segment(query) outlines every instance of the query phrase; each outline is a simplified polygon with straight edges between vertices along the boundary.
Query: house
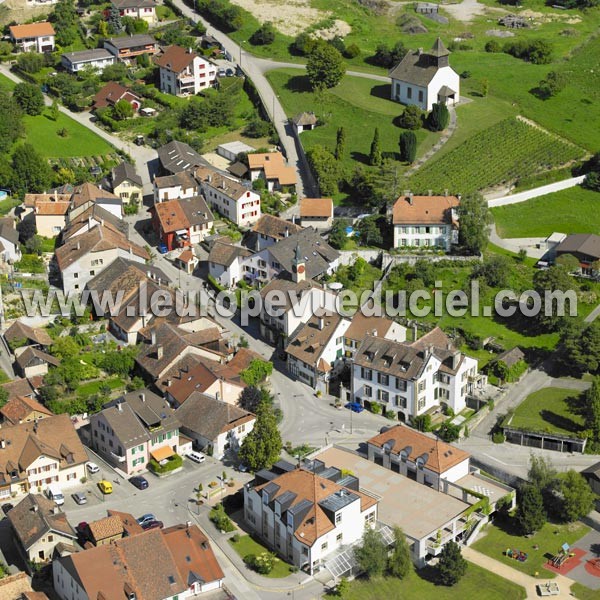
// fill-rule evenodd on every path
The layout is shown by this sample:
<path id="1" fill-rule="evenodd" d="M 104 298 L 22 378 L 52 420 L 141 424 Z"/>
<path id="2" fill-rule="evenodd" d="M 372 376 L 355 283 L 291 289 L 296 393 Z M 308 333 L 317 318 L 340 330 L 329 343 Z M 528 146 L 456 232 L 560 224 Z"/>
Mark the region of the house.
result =
<path id="1" fill-rule="evenodd" d="M 86 477 L 85 464 L 89 459 L 68 414 L 50 416 L 31 422 L 24 422 L 13 425 L 3 425 L 0 437 L 0 500 L 10 499 L 11 495 L 20 495 L 32 491 L 43 492 L 49 484 L 55 483 L 64 488 L 71 488 L 79 484 L 81 478 Z"/>
<path id="2" fill-rule="evenodd" d="M 194 525 L 188 524 L 153 530 L 115 540 L 110 544 L 92 547 L 73 555 L 56 559 L 53 563 L 53 583 L 55 592 L 60 600 L 147 600 L 188 600 L 202 593 L 222 588 L 224 575 L 215 557 L 207 537 Z"/>
<path id="3" fill-rule="evenodd" d="M 37 376 L 30 379 L 17 377 L 10 381 L 0 385 L 8 394 L 7 402 L 19 397 L 34 398 L 37 396 L 37 391 L 43 384 L 43 377 Z"/>
<path id="4" fill-rule="evenodd" d="M 328 394 L 328 383 L 338 368 L 343 364 L 344 346 L 344 335 L 351 322 L 338 314 L 324 314 L 319 311 L 320 314 L 315 314 L 298 330 L 291 336 L 285 350 L 287 357 L 287 369 L 290 374 L 314 389 Z"/>
<path id="5" fill-rule="evenodd" d="M 291 120 L 294 129 L 297 135 L 305 131 L 309 131 L 314 129 L 317 125 L 318 120 L 314 112 L 303 112 L 294 116 Z"/>
<path id="6" fill-rule="evenodd" d="M 226 176 L 210 167 L 197 167 L 195 175 L 208 204 L 239 227 L 251 227 L 261 216 L 260 196 L 245 185 L 239 180 Z"/>
<path id="7" fill-rule="evenodd" d="M 203 90 L 216 84 L 217 68 L 215 64 L 199 55 L 191 49 L 187 49 L 174 45 L 169 47 L 155 60 L 155 64 L 159 66 L 159 74 L 160 90 L 164 93 L 180 96 L 196 95 Z"/>
<path id="8" fill-rule="evenodd" d="M 182 171 L 174 174 L 160 177 L 155 177 L 153 184 L 154 192 L 154 204 L 171 200 L 186 198 L 190 198 L 199 194 L 199 186 L 192 174 L 188 171 Z"/>
<path id="9" fill-rule="evenodd" d="M 17 52 L 28 52 L 32 51 L 42 53 L 55 51 L 55 31 L 51 23 L 47 22 L 38 22 L 21 25 L 14 25 L 9 27 L 10 39 L 15 45 Z"/>
<path id="10" fill-rule="evenodd" d="M 77 209 L 77 216 L 69 218 L 61 236 L 61 240 L 63 244 L 75 237 L 80 236 L 90 231 L 96 226 L 100 226 L 104 227 L 118 235 L 123 235 L 129 237 L 129 223 L 113 213 L 118 212 L 118 204 L 113 205 L 116 210 L 112 212 L 103 207 L 107 205 L 93 202 L 90 207 L 80 212 Z"/>
<path id="11" fill-rule="evenodd" d="M 340 469 L 334 468 L 325 469 L 323 463 L 315 463 L 306 468 L 296 468 L 278 475 L 274 473 L 265 473 L 266 482 L 257 476 L 254 481 L 244 486 L 244 520 L 253 535 L 288 562 L 312 575 L 324 567 L 328 557 L 339 553 L 341 548 L 354 544 L 361 539 L 366 528 L 375 527 L 378 513 L 378 502 L 375 497 L 359 491 L 359 480 L 352 475 L 344 475 Z"/>
<path id="12" fill-rule="evenodd" d="M 3 262 L 18 262 L 21 258 L 21 252 L 19 244 L 19 234 L 14 225 L 14 220 L 10 217 L 0 218 L 0 250 Z"/>
<path id="13" fill-rule="evenodd" d="M 190 198 L 165 201 L 156 204 L 151 207 L 152 223 L 158 239 L 166 246 L 169 251 L 178 248 L 193 246 L 202 242 L 212 229 L 214 224 L 214 217 L 202 196 L 195 196 Z"/>
<path id="14" fill-rule="evenodd" d="M 562 256 L 569 255 L 573 256 L 579 261 L 582 275 L 592 276 L 597 275 L 600 269 L 600 236 L 592 234 L 570 234 L 561 243 L 556 246 L 555 253 L 557 259 Z"/>
<path id="15" fill-rule="evenodd" d="M 158 45 L 156 41 L 151 35 L 145 34 L 139 34 L 130 36 L 105 39 L 103 43 L 104 47 L 119 60 L 128 62 L 144 54 L 151 56 L 157 53 L 158 49 Z"/>
<path id="16" fill-rule="evenodd" d="M 145 21 L 150 24 L 153 24 L 157 22 L 156 8 L 159 5 L 153 0 L 111 0 L 112 6 L 118 9 L 120 17 L 129 17 L 135 19 L 140 19 Z"/>
<path id="17" fill-rule="evenodd" d="M 431 487 L 441 492 L 444 481 L 456 482 L 470 473 L 470 454 L 430 435 L 400 424 L 388 429 L 384 432 L 371 438 L 367 442 L 368 459 L 389 469 L 398 469 L 399 474 Z"/>
<path id="18" fill-rule="evenodd" d="M 103 225 L 96 225 L 90 230 L 70 239 L 62 246 L 56 249 L 55 254 L 56 263 L 62 277 L 63 289 L 77 291 L 83 290 L 89 281 L 119 257 L 143 263 L 150 258 L 145 249 L 128 240 L 126 236 L 116 232 Z"/>
<path id="19" fill-rule="evenodd" d="M 134 166 L 127 162 L 123 161 L 111 170 L 111 177 L 112 193 L 122 199 L 123 203 L 127 205 L 131 202 L 141 202 L 143 198 L 143 184 L 142 179 L 137 173 Z"/>
<path id="20" fill-rule="evenodd" d="M 30 422 L 53 416 L 52 412 L 33 398 L 25 396 L 18 396 L 8 400 L 4 406 L 0 410 L 1 419 L 3 424 L 8 425 L 17 425 L 23 422 Z"/>
<path id="21" fill-rule="evenodd" d="M 132 514 L 114 510 L 107 510 L 107 516 L 116 516 L 120 519 L 123 530 L 123 537 L 132 536 L 137 535 L 144 532 L 143 528 L 139 524 L 136 519 Z"/>
<path id="22" fill-rule="evenodd" d="M 581 475 L 586 479 L 592 490 L 596 495 L 600 495 L 600 462 L 592 465 L 581 471 Z"/>
<path id="23" fill-rule="evenodd" d="M 28 494 L 7 515 L 18 551 L 27 563 L 44 564 L 52 559 L 57 544 L 62 543 L 72 547 L 76 542 L 78 536 L 67 520 L 65 513 L 56 511 L 56 506 L 54 502 L 39 494 Z"/>
<path id="24" fill-rule="evenodd" d="M 188 274 L 193 274 L 199 263 L 199 260 L 192 249 L 186 248 L 175 258 L 174 263 L 176 267 L 182 270 Z"/>
<path id="25" fill-rule="evenodd" d="M 7 574 L 0 580 L 0 597 L 4 600 L 48 600 L 47 595 L 43 592 L 33 592 L 31 585 L 31 580 L 27 574 L 21 570 L 16 573 L 11 575 Z"/>
<path id="26" fill-rule="evenodd" d="M 191 148 L 187 143 L 174 140 L 162 146 L 157 149 L 158 156 L 162 172 L 166 175 L 179 173 L 183 171 L 191 171 L 196 167 L 205 164 L 205 162 L 196 151 Z"/>
<path id="27" fill-rule="evenodd" d="M 87 523 L 86 532 L 91 543 L 95 546 L 99 546 L 109 544 L 114 541 L 123 538 L 125 533 L 123 523 L 120 517 L 116 515 L 109 515 L 109 516 Z"/>
<path id="28" fill-rule="evenodd" d="M 123 217 L 123 202 L 118 196 L 93 184 L 88 182 L 76 187 L 71 195 L 71 203 L 67 215 L 67 225 L 84 212 L 93 206 L 100 206 L 120 219 Z"/>
<path id="29" fill-rule="evenodd" d="M 449 65 L 449 52 L 438 37 L 431 50 L 425 53 L 422 49 L 415 51 L 409 51 L 400 62 L 389 73 L 391 80 L 391 99 L 407 105 L 415 105 L 424 110 L 430 111 L 434 103 L 449 104 L 455 105 L 460 99 L 460 77 Z"/>
<path id="30" fill-rule="evenodd" d="M 75 75 L 80 71 L 85 70 L 93 70 L 97 72 L 103 72 L 106 67 L 115 63 L 117 58 L 105 48 L 96 48 L 82 51 L 63 53 L 61 56 L 61 63 L 65 70 Z"/>
<path id="31" fill-rule="evenodd" d="M 314 227 L 318 229 L 330 229 L 333 223 L 333 217 L 334 211 L 333 206 L 333 202 L 331 198 L 304 198 L 300 200 L 300 222 L 303 227 Z"/>
<path id="32" fill-rule="evenodd" d="M 251 181 L 255 181 L 260 178 L 266 181 L 268 191 L 272 192 L 295 187 L 297 180 L 296 170 L 292 167 L 286 166 L 284 158 L 281 152 L 270 152 L 268 153 L 254 153 L 248 154 L 248 159 Z"/>
<path id="33" fill-rule="evenodd" d="M 270 214 L 263 214 L 253 227 L 252 232 L 255 237 L 253 246 L 256 251 L 259 251 L 270 246 L 291 235 L 300 232 L 302 227 L 294 223 Z"/>
<path id="34" fill-rule="evenodd" d="M 246 164 L 240 161 L 237 161 L 227 166 L 226 171 L 238 179 L 242 179 L 247 178 L 249 172 Z"/>
<path id="35" fill-rule="evenodd" d="M 26 194 L 24 200 L 27 213 L 33 215 L 37 234 L 46 238 L 53 238 L 60 234 L 66 223 L 66 217 L 70 204 L 71 194 L 59 194 L 55 192 L 51 194 Z M 22 216 L 22 221 L 25 217 L 26 216 Z"/>
<path id="36" fill-rule="evenodd" d="M 237 161 L 239 155 L 247 154 L 255 151 L 256 149 L 243 142 L 238 140 L 222 144 L 217 147 L 217 154 L 225 158 L 233 163 Z"/>
<path id="37" fill-rule="evenodd" d="M 45 350 L 52 345 L 53 341 L 49 335 L 44 329 L 31 327 L 20 320 L 16 320 L 9 326 L 3 334 L 4 339 L 9 348 L 14 352 L 18 349 L 28 346 L 34 346 Z"/>
<path id="38" fill-rule="evenodd" d="M 454 347 L 442 330 L 437 327 L 413 343 L 397 342 L 368 334 L 354 355 L 352 379 L 352 393 L 355 401 L 364 404 L 379 402 L 385 410 L 396 412 L 399 420 L 406 421 L 444 405 L 458 413 L 466 407 L 467 396 L 475 391 L 477 384 L 484 384 L 484 378 L 478 379 L 477 361 L 465 355 Z"/>
<path id="39" fill-rule="evenodd" d="M 33 346 L 28 346 L 16 356 L 15 365 L 15 370 L 22 376 L 28 378 L 36 376 L 45 375 L 48 373 L 49 365 L 59 366 L 61 361 Z"/>
<path id="40" fill-rule="evenodd" d="M 134 112 L 138 112 L 142 104 L 142 99 L 129 88 L 116 82 L 107 82 L 92 99 L 92 106 L 93 110 L 106 107 L 113 106 L 121 100 L 125 100 L 130 103 L 134 110 Z"/>
<path id="41" fill-rule="evenodd" d="M 394 248 L 411 247 L 437 247 L 449 252 L 453 244 L 458 244 L 458 208 L 460 204 L 460 198 L 456 196 L 415 196 L 410 194 L 398 197 L 393 208 Z"/>
<path id="42" fill-rule="evenodd" d="M 307 280 L 296 282 L 283 279 L 274 279 L 261 290 L 260 333 L 269 343 L 285 347 L 290 336 L 303 325 L 307 323 L 314 313 L 323 309 L 332 313 L 336 307 L 336 295 L 312 280 Z"/>
<path id="43" fill-rule="evenodd" d="M 159 462 L 177 453 L 179 444 L 179 423 L 174 411 L 163 398 L 147 389 L 127 393 L 121 397 L 106 404 L 102 411 L 90 417 L 91 447 L 110 463 L 129 475 L 145 471 L 151 459 L 156 455 L 161 457 L 155 459 Z"/>
<path id="44" fill-rule="evenodd" d="M 255 415 L 229 403 L 195 391 L 189 397 L 176 411 L 176 416 L 182 424 L 181 429 L 183 433 L 192 439 L 195 447 L 208 453 L 219 461 L 229 451 L 236 453 L 239 449 L 244 439 L 253 428 L 256 419 Z"/>
<path id="45" fill-rule="evenodd" d="M 243 259 L 253 254 L 245 248 L 233 244 L 229 242 L 229 238 L 221 238 L 214 241 L 210 248 L 208 259 L 209 275 L 215 278 L 218 283 L 223 286 L 230 289 L 236 286 L 239 281 L 243 280 Z"/>
<path id="46" fill-rule="evenodd" d="M 385 317 L 365 316 L 360 309 L 353 316 L 349 328 L 345 331 L 344 346 L 344 355 L 347 360 L 352 359 L 368 333 L 369 334 L 398 342 L 402 342 L 406 341 L 406 328 L 398 323 Z"/>

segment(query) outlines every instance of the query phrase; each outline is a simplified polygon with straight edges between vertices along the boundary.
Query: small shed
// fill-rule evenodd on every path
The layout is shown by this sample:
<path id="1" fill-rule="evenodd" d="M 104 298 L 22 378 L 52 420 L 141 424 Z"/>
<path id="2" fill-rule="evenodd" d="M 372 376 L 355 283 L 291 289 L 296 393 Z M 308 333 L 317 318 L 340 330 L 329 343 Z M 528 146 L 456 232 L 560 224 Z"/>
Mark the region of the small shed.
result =
<path id="1" fill-rule="evenodd" d="M 238 155 L 243 153 L 254 152 L 256 149 L 251 146 L 240 141 L 234 141 L 228 143 L 222 144 L 217 147 L 217 154 L 223 157 L 232 162 L 238 161 L 237 160 Z"/>
<path id="2" fill-rule="evenodd" d="M 503 362 L 506 366 L 506 367 L 510 368 L 519 362 L 525 359 L 525 355 L 519 347 L 515 347 L 511 349 L 503 352 L 497 357 L 497 362 Z"/>
<path id="3" fill-rule="evenodd" d="M 417 13 L 426 15 L 437 14 L 439 9 L 439 5 L 434 3 L 424 2 L 418 2 L 416 5 L 415 10 Z"/>
<path id="4" fill-rule="evenodd" d="M 192 274 L 197 266 L 199 261 L 192 249 L 186 247 L 181 253 L 175 260 L 176 266 L 184 271 L 189 274 Z"/>
<path id="5" fill-rule="evenodd" d="M 315 128 L 317 124 L 318 120 L 314 112 L 303 112 L 298 114 L 292 118 L 292 123 L 294 128 L 298 134 L 304 131 L 311 130 Z"/>

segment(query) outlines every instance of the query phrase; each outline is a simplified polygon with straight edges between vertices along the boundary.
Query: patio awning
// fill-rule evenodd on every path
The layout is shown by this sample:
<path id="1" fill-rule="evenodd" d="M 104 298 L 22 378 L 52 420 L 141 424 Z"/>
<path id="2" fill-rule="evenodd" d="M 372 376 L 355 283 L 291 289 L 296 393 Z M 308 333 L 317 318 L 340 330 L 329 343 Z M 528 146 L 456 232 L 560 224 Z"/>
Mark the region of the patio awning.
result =
<path id="1" fill-rule="evenodd" d="M 456 92 L 447 86 L 445 85 L 440 88 L 438 95 L 441 97 L 446 97 L 446 98 L 454 96 Z"/>
<path id="2" fill-rule="evenodd" d="M 168 446 L 163 446 L 151 452 L 151 456 L 158 462 L 160 462 L 169 458 L 175 454 L 172 448 Z"/>

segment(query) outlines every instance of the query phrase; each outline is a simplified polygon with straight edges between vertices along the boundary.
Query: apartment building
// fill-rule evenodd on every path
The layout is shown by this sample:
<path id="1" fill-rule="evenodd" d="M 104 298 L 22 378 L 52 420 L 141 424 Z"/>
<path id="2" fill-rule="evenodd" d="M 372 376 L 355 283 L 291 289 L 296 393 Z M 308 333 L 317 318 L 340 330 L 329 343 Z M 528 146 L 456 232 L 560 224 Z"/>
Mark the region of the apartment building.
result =
<path id="1" fill-rule="evenodd" d="M 182 97 L 183 96 L 195 95 L 206 88 L 211 87 L 216 83 L 217 69 L 215 64 L 199 55 L 191 49 L 186 49 L 179 46 L 169 46 L 155 62 L 160 68 L 159 78 L 161 92 Z"/>
<path id="2" fill-rule="evenodd" d="M 51 52 L 55 51 L 55 31 L 51 23 L 47 22 L 38 22 L 21 25 L 14 25 L 9 27 L 10 39 L 15 45 L 17 52 L 36 52 L 40 53 Z"/>

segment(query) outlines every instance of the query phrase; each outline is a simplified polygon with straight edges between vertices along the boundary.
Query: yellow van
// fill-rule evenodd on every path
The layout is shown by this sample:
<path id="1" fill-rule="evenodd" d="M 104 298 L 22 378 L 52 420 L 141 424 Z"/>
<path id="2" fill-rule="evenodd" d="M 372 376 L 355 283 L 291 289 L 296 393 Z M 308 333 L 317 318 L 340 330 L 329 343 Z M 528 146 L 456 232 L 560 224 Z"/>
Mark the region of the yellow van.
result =
<path id="1" fill-rule="evenodd" d="M 98 486 L 101 492 L 106 495 L 111 494 L 113 490 L 112 483 L 106 480 L 102 480 L 98 482 Z"/>

